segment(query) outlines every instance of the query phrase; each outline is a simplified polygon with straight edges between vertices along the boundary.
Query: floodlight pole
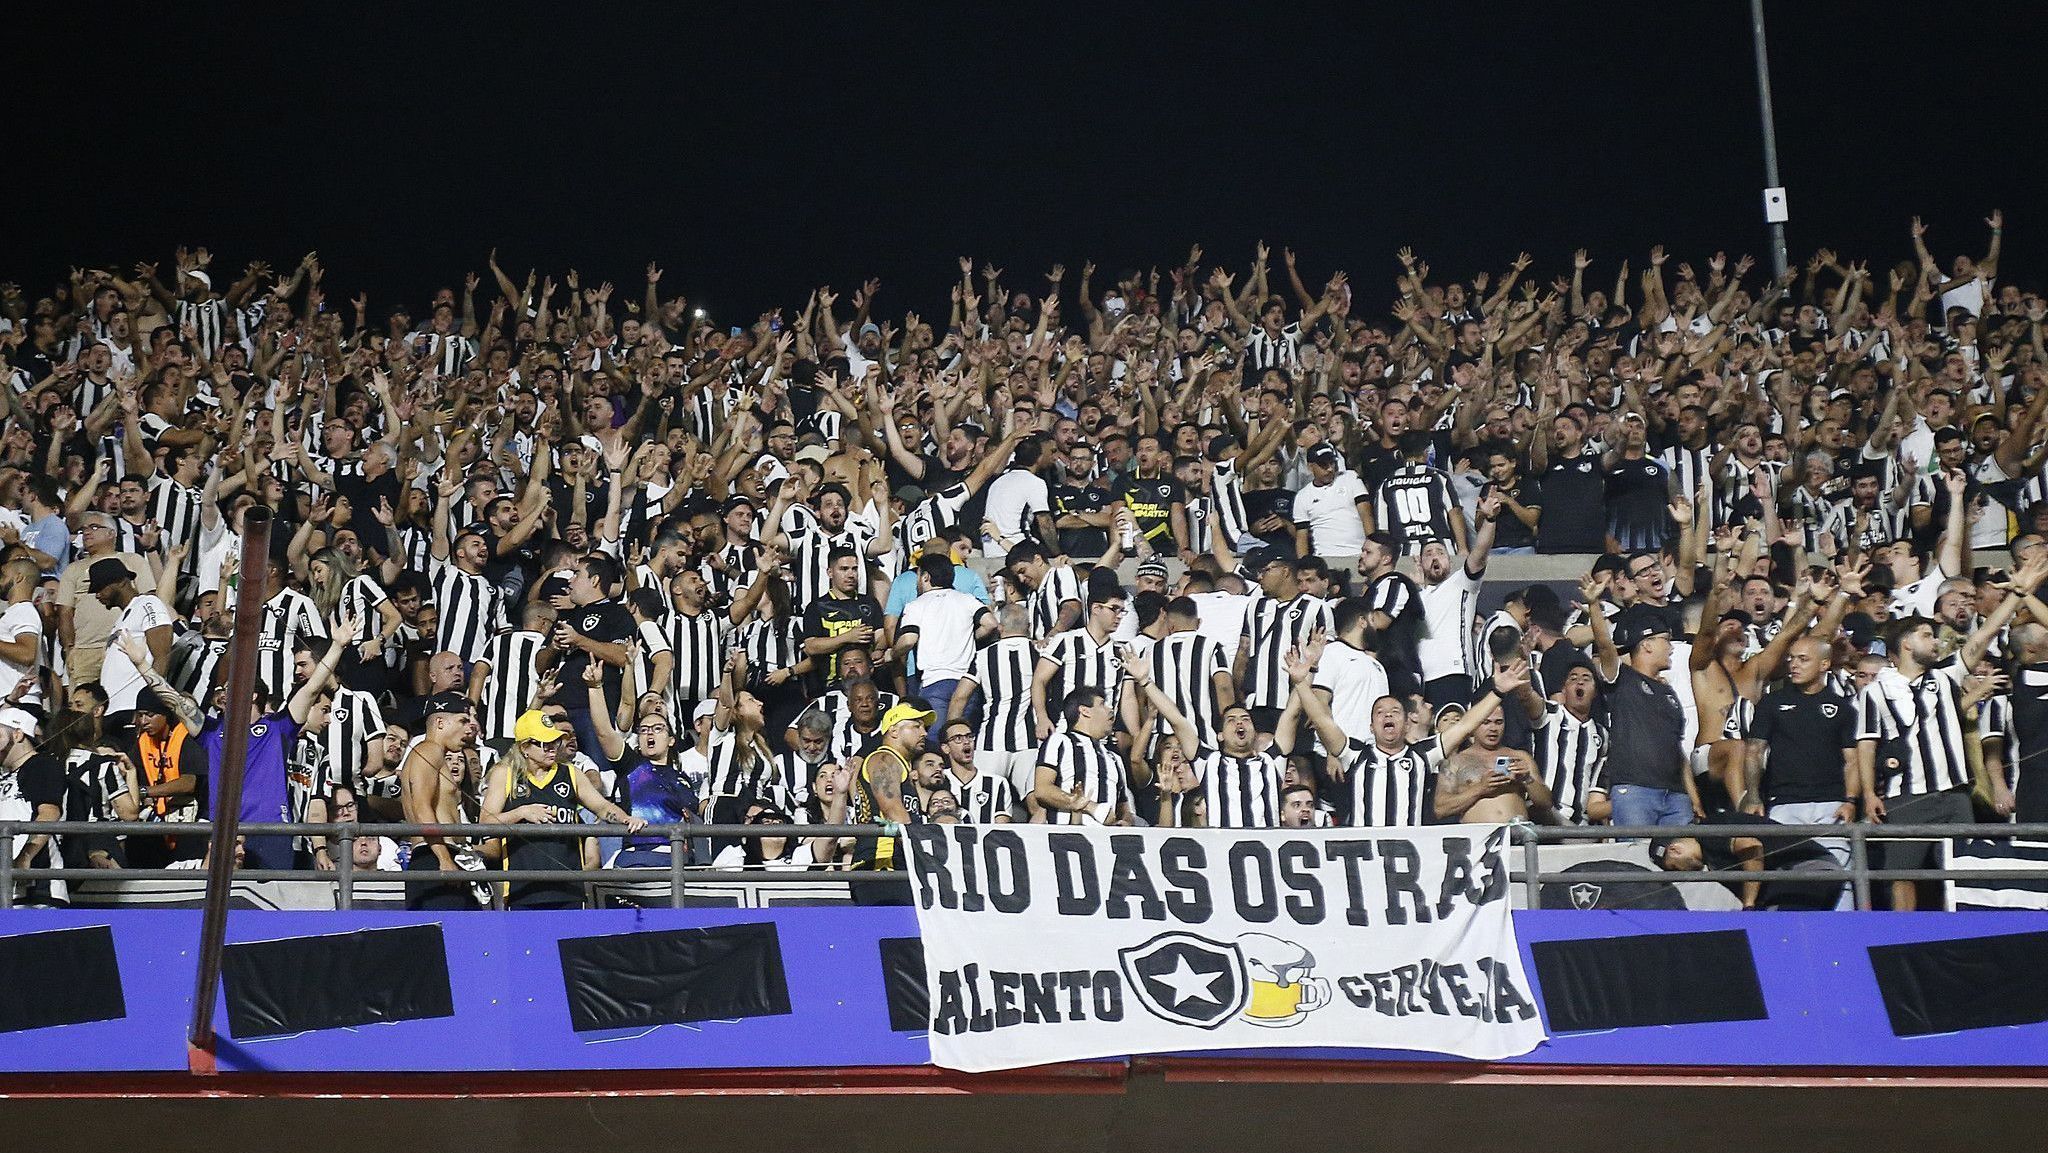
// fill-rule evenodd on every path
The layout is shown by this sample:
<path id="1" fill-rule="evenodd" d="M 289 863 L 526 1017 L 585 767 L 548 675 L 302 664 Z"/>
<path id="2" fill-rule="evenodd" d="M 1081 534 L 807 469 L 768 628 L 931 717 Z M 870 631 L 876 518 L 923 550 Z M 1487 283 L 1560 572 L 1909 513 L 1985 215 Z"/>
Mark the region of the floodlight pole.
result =
<path id="1" fill-rule="evenodd" d="M 1789 212 L 1784 189 L 1780 181 L 1769 68 L 1763 0 L 1750 0 L 1750 9 L 1766 181 L 1764 192 L 1765 212 L 1771 235 L 1771 251 L 1774 276 L 1782 278 L 1788 267 L 1785 225 Z"/>

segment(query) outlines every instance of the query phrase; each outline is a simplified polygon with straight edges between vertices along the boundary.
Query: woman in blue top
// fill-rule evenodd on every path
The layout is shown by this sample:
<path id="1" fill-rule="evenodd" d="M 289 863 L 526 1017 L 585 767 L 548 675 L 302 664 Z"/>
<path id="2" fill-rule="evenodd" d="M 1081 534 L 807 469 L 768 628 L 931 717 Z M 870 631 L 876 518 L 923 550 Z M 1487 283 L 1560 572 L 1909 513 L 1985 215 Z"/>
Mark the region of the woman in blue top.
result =
<path id="1" fill-rule="evenodd" d="M 604 702 L 601 664 L 592 661 L 583 678 L 591 695 L 591 719 L 600 743 L 600 752 L 611 763 L 622 788 L 624 809 L 650 826 L 701 822 L 701 804 L 697 791 L 681 773 L 675 759 L 676 741 L 667 719 L 659 710 L 649 710 L 635 723 L 636 748 L 631 747 L 615 725 Z M 671 864 L 671 841 L 665 836 L 628 837 L 607 866 L 613 868 L 668 868 Z"/>

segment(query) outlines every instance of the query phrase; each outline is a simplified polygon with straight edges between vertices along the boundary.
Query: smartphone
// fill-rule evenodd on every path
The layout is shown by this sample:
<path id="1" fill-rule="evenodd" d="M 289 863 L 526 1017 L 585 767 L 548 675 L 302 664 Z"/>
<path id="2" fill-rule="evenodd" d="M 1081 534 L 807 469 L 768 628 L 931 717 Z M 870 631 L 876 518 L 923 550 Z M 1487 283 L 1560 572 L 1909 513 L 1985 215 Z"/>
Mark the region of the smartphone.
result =
<path id="1" fill-rule="evenodd" d="M 772 317 L 770 321 L 771 333 L 779 333 L 782 328 L 782 322 L 780 317 Z"/>
<path id="2" fill-rule="evenodd" d="M 743 331 L 741 327 L 737 326 L 732 326 L 729 331 L 729 335 L 732 337 L 737 337 L 741 336 Z"/>

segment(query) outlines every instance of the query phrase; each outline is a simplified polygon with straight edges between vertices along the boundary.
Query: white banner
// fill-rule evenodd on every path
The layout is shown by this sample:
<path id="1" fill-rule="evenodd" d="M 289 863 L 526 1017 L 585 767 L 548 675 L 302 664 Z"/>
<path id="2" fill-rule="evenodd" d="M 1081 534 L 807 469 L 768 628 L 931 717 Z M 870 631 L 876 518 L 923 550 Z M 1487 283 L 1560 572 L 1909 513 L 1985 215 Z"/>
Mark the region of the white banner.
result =
<path id="1" fill-rule="evenodd" d="M 1490 1060 L 1529 1052 L 1545 1037 L 1512 932 L 1505 826 L 1297 831 L 917 824 L 906 829 L 930 998 L 930 1046 L 935 1064 L 964 1071 L 987 1071 L 1098 1057 L 1195 1050 L 1312 1046 L 1405 1049 Z"/>

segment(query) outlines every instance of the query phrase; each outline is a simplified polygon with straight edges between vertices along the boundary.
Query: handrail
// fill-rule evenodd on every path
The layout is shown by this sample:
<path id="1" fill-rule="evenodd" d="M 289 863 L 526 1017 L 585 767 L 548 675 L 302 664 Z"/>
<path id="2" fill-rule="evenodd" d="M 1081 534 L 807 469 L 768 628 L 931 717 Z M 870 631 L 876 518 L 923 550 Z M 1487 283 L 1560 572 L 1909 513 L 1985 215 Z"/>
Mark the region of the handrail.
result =
<path id="1" fill-rule="evenodd" d="M 1511 880 L 1524 886 L 1528 906 L 1539 907 L 1541 886 L 1558 882 L 1616 884 L 1656 880 L 1675 884 L 1746 883 L 1788 878 L 1811 884 L 1848 883 L 1858 909 L 1869 909 L 1872 882 L 1970 880 L 2042 880 L 2048 873 L 2036 868 L 1876 869 L 1869 867 L 1868 843 L 1874 840 L 2048 839 L 2048 823 L 1787 825 L 1766 823 L 1669 826 L 1544 826 L 1521 822 L 1512 826 L 1521 859 L 1510 865 Z M 727 869 L 686 863 L 689 840 L 877 836 L 883 829 L 873 824 L 662 824 L 631 831 L 619 824 L 244 822 L 238 831 L 247 836 L 325 836 L 339 840 L 335 869 L 237 869 L 234 878 L 249 881 L 314 881 L 337 884 L 337 908 L 352 908 L 355 887 L 367 874 L 353 862 L 352 841 L 363 836 L 402 838 L 425 835 L 481 839 L 563 839 L 616 838 L 669 842 L 668 866 L 597 869 L 467 869 L 432 883 L 555 882 L 645 884 L 652 874 L 666 873 L 673 903 L 680 907 L 686 883 L 732 880 L 903 882 L 908 872 L 836 869 L 792 870 Z M 1851 860 L 1848 868 L 1763 869 L 1661 872 L 1579 869 L 1569 872 L 1543 871 L 1538 850 L 1545 844 L 1642 841 L 1677 837 L 1712 840 L 1750 838 L 1779 843 L 1813 839 L 1848 840 Z M 169 837 L 211 834 L 208 822 L 112 821 L 0 821 L 0 844 L 24 834 Z M 43 880 L 200 880 L 205 874 L 195 869 L 18 868 L 9 853 L 0 852 L 0 910 L 15 906 L 15 882 Z M 376 871 L 366 876 L 385 881 L 429 883 L 429 873 Z M 1320 836 L 1372 835 L 1374 827 L 1340 827 L 1299 831 Z"/>

